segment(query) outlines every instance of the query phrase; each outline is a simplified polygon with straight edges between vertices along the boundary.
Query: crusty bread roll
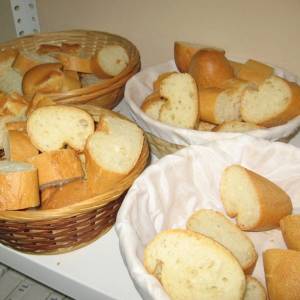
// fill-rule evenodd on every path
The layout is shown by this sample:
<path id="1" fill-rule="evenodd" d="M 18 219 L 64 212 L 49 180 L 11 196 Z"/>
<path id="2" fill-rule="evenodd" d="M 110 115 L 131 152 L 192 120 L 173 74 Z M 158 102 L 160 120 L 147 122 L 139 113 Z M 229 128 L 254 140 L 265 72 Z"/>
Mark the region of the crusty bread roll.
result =
<path id="1" fill-rule="evenodd" d="M 239 70 L 238 75 L 237 77 L 243 80 L 249 81 L 258 85 L 262 84 L 265 80 L 274 74 L 274 69 L 271 67 L 267 65 L 252 59 L 250 59 L 244 64 L 242 64 Z"/>
<path id="2" fill-rule="evenodd" d="M 129 62 L 129 57 L 126 49 L 119 45 L 105 45 L 100 49 L 92 59 L 91 65 L 93 72 L 100 78 L 108 78 L 113 77 L 121 73 L 128 66 Z"/>
<path id="3" fill-rule="evenodd" d="M 197 87 L 194 80 L 190 74 L 186 73 L 174 73 L 162 80 L 160 87 L 160 96 L 166 99 L 160 110 L 159 121 L 171 125 L 184 128 L 193 128 L 197 125 L 198 121 L 198 94 Z"/>
<path id="4" fill-rule="evenodd" d="M 218 88 L 222 87 L 223 82 L 229 79 L 234 78 L 233 70 L 229 62 L 225 56 L 225 51 L 222 51 L 214 49 L 201 49 L 193 55 L 190 63 L 188 72 L 193 76 L 199 89 L 206 88 L 210 88 L 214 87 Z"/>
<path id="5" fill-rule="evenodd" d="M 246 289 L 245 294 L 243 300 L 267 300 L 267 296 L 266 291 L 263 285 L 255 278 L 251 276 L 247 276 L 246 279 Z"/>
<path id="6" fill-rule="evenodd" d="M 216 211 L 205 209 L 200 209 L 192 214 L 189 218 L 186 224 L 187 229 L 196 232 L 200 233 L 215 240 L 229 250 L 236 258 L 240 264 L 245 273 L 250 274 L 253 270 L 255 266 L 258 256 L 253 243 L 250 238 L 233 223 L 229 220 L 222 214 Z"/>
<path id="7" fill-rule="evenodd" d="M 251 123 L 239 121 L 227 121 L 229 122 L 225 122 L 213 128 L 213 131 L 220 132 L 246 132 L 250 131 L 264 128 L 265 127 L 261 126 Z"/>
<path id="8" fill-rule="evenodd" d="M 160 119 L 159 118 L 160 112 L 162 106 L 166 101 L 165 99 L 160 96 L 159 92 L 154 92 L 146 97 L 141 107 L 141 110 L 147 114 L 147 115 L 156 120 Z"/>
<path id="9" fill-rule="evenodd" d="M 144 136 L 142 130 L 135 124 L 127 120 L 107 115 L 107 116 L 102 117 L 94 134 L 89 137 L 87 143 L 85 151 L 87 177 L 89 185 L 91 191 L 98 193 L 109 189 L 122 178 L 128 174 L 134 167 L 140 156 L 144 141 Z"/>
<path id="10" fill-rule="evenodd" d="M 241 114 L 244 121 L 258 124 L 262 126 L 269 127 L 280 125 L 285 123 L 300 114 L 300 88 L 297 84 L 289 82 L 276 76 L 272 76 L 267 79 L 258 88 L 258 90 L 252 89 L 246 90 L 242 98 L 241 105 Z"/>
<path id="11" fill-rule="evenodd" d="M 217 125 L 208 122 L 202 121 L 200 121 L 198 125 L 198 128 L 196 128 L 200 131 L 212 131 L 216 126 Z"/>
<path id="12" fill-rule="evenodd" d="M 0 161 L 0 184 L 1 188 L 0 199 L 0 211 L 9 210 L 16 210 L 39 206 L 40 202 L 39 201 L 38 182 L 37 169 L 31 164 L 22 162 Z"/>
<path id="13" fill-rule="evenodd" d="M 158 279 L 169 296 L 173 300 L 190 300 L 195 299 L 228 300 L 243 299 L 246 281 L 245 276 L 238 262 L 228 250 L 213 240 L 201 234 L 185 230 L 174 229 L 163 231 L 156 235 L 152 241 L 147 245 L 144 251 L 144 264 L 147 271 Z"/>
<path id="14" fill-rule="evenodd" d="M 289 249 L 300 251 L 300 215 L 288 215 L 280 220 L 280 226 L 282 234 L 283 237 L 286 244 Z"/>
<path id="15" fill-rule="evenodd" d="M 63 149 L 51 151 L 44 152 L 29 158 L 27 161 L 34 165 L 38 170 L 39 186 L 41 190 L 49 187 L 56 186 L 60 186 L 70 182 L 84 177 L 84 173 L 81 164 L 81 162 L 75 151 L 69 148 L 70 149 Z"/>
<path id="16" fill-rule="evenodd" d="M 28 118 L 27 125 L 27 131 L 33 145 L 41 151 L 48 151 L 61 149 L 64 145 L 68 145 L 79 152 L 84 150 L 87 138 L 94 132 L 94 120 L 88 113 L 81 109 L 75 107 L 59 105 L 53 106 L 44 106 L 39 108 L 32 112 Z"/>
<path id="17" fill-rule="evenodd" d="M 81 88 L 81 84 L 79 76 L 77 72 L 68 70 L 64 70 L 63 73 L 63 81 L 62 90 L 60 91 L 64 92 L 72 90 Z"/>
<path id="18" fill-rule="evenodd" d="M 300 252 L 292 250 L 274 249 L 267 249 L 263 254 L 263 259 L 265 275 L 267 285 L 268 295 L 270 300 L 299 300 L 300 290 L 299 278 L 300 276 Z"/>
<path id="19" fill-rule="evenodd" d="M 29 138 L 26 133 L 21 131 L 15 130 L 9 130 L 7 134 L 7 138 L 3 145 L 4 147 L 5 158 L 8 160 L 15 161 L 26 162 L 27 159 L 38 154 L 39 152 L 32 144 Z"/>
<path id="20" fill-rule="evenodd" d="M 239 165 L 230 165 L 223 172 L 221 179 L 220 193 L 223 204 L 227 214 L 231 217 L 236 217 L 237 223 L 242 230 L 255 231 L 262 231 L 278 227 L 280 219 L 287 215 L 291 214 L 292 210 L 292 205 L 291 200 L 287 193 L 278 186 L 266 178 L 248 169 Z"/>
<path id="21" fill-rule="evenodd" d="M 165 72 L 160 74 L 153 83 L 153 88 L 154 92 L 157 91 L 159 92 L 160 88 L 160 85 L 163 80 L 172 74 L 177 73 L 173 71 L 171 72 Z"/>

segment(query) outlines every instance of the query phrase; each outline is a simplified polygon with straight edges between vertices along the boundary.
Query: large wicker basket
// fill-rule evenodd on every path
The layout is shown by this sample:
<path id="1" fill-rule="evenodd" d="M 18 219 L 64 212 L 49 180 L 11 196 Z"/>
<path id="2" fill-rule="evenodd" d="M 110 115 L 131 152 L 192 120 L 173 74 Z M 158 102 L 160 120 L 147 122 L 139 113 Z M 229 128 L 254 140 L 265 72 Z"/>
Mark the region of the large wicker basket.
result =
<path id="1" fill-rule="evenodd" d="M 81 45 L 83 57 L 92 57 L 102 46 L 109 44 L 116 44 L 125 48 L 129 56 L 129 64 L 120 74 L 112 78 L 105 80 L 99 80 L 87 86 L 81 88 L 66 92 L 51 94 L 51 98 L 61 104 L 79 104 L 88 103 L 98 105 L 102 107 L 110 109 L 116 106 L 123 97 L 124 89 L 127 80 L 140 70 L 141 65 L 139 52 L 133 43 L 123 37 L 109 33 L 96 31 L 77 30 L 64 31 L 31 35 L 19 38 L 0 44 L 0 51 L 11 48 L 16 48 L 22 51 L 31 52 L 36 51 L 41 44 L 48 44 L 59 45 L 63 42 L 68 43 L 77 43 Z"/>
<path id="2" fill-rule="evenodd" d="M 38 209 L 32 209 L 20 211 L 6 211 L 0 212 L 0 243 L 11 247 L 19 251 L 36 254 L 51 254 L 67 252 L 82 247 L 98 238 L 109 230 L 114 224 L 118 210 L 122 202 L 124 196 L 134 181 L 145 168 L 149 159 L 149 148 L 146 138 L 138 161 L 134 169 L 111 189 L 94 197 L 63 208 L 42 210 Z M 82 105 L 81 108 L 86 110 L 93 116 L 95 120 L 104 113 L 103 109 L 89 105 Z M 116 114 L 115 112 L 108 111 L 107 113 Z M 124 117 L 118 114 L 122 118 Z"/>

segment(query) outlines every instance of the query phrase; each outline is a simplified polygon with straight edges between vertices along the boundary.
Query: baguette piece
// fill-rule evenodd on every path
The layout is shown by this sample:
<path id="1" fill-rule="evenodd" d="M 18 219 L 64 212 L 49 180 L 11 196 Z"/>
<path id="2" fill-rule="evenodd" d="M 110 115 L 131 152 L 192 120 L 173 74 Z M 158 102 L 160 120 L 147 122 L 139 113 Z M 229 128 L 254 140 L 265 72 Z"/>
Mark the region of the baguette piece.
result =
<path id="1" fill-rule="evenodd" d="M 1 114 L 5 115 L 24 116 L 28 106 L 28 103 L 23 96 L 15 92 L 12 93 L 4 96 L 4 100 L 3 104 L 1 108 Z"/>
<path id="2" fill-rule="evenodd" d="M 60 186 L 70 182 L 84 177 L 84 173 L 81 165 L 81 161 L 73 149 L 61 149 L 60 150 L 48 151 L 34 156 L 28 159 L 28 162 L 32 163 L 38 170 L 39 186 L 41 190 L 49 187 L 56 186 Z"/>
<path id="3" fill-rule="evenodd" d="M 169 72 L 165 72 L 160 74 L 153 83 L 153 86 L 154 94 L 157 90 L 159 93 L 160 89 L 160 86 L 162 81 L 166 78 L 172 74 L 176 73 L 178 72 L 171 71 Z"/>
<path id="4" fill-rule="evenodd" d="M 255 266 L 258 256 L 253 243 L 250 238 L 233 223 L 229 220 L 222 214 L 216 211 L 205 209 L 200 209 L 192 214 L 189 218 L 186 224 L 186 229 L 203 234 L 208 237 L 211 238 L 219 243 L 229 250 L 236 258 L 240 264 L 242 268 L 246 274 L 251 274 Z"/>
<path id="5" fill-rule="evenodd" d="M 267 296 L 265 288 L 257 279 L 251 276 L 247 276 L 246 279 L 246 291 L 243 300 L 267 300 Z"/>
<path id="6" fill-rule="evenodd" d="M 28 116 L 35 110 L 38 108 L 45 106 L 53 106 L 57 103 L 47 96 L 47 94 L 43 94 L 38 92 L 38 93 L 35 94 L 29 104 L 27 109 L 26 114 Z"/>
<path id="7" fill-rule="evenodd" d="M 146 97 L 141 107 L 141 110 L 147 114 L 147 115 L 156 120 L 160 119 L 159 118 L 160 112 L 162 106 L 166 101 L 165 99 L 160 96 L 159 92 L 154 92 Z"/>
<path id="8" fill-rule="evenodd" d="M 266 79 L 273 75 L 274 75 L 274 69 L 271 67 L 267 65 L 252 59 L 249 59 L 244 65 L 243 63 L 241 67 L 239 70 L 238 75 L 237 77 L 243 80 L 249 81 L 258 85 L 262 84 Z"/>
<path id="9" fill-rule="evenodd" d="M 13 130 L 19 131 L 22 132 L 26 132 L 27 122 L 25 121 L 13 121 L 15 122 L 10 122 L 5 124 L 5 129 L 6 131 Z"/>
<path id="10" fill-rule="evenodd" d="M 227 300 L 243 299 L 245 288 L 245 276 L 238 262 L 228 250 L 213 240 L 203 235 L 185 230 L 173 229 L 163 231 L 156 235 L 154 239 L 147 245 L 144 251 L 144 265 L 147 271 L 158 279 L 169 296 L 173 300 L 191 300 L 196 299 Z"/>
<path id="11" fill-rule="evenodd" d="M 300 272 L 300 252 L 292 250 L 274 249 L 267 249 L 263 254 L 263 261 L 266 281 L 269 298 L 271 300 L 299 300 L 300 290 L 299 280 Z"/>
<path id="12" fill-rule="evenodd" d="M 127 120 L 107 115 L 102 117 L 94 134 L 90 136 L 87 142 L 85 153 L 87 177 L 90 190 L 97 193 L 110 189 L 113 185 L 128 174 L 133 169 L 137 162 L 142 151 L 144 140 L 144 136 L 142 130 L 135 124 Z"/>
<path id="13" fill-rule="evenodd" d="M 290 249 L 300 251 L 300 215 L 288 215 L 280 220 L 280 226 L 283 238 L 289 250 Z"/>
<path id="14" fill-rule="evenodd" d="M 0 161 L 0 211 L 9 210 L 16 210 L 28 208 L 35 207 L 39 205 L 38 181 L 37 170 L 33 165 L 26 163 L 22 162 Z"/>
<path id="15" fill-rule="evenodd" d="M 7 140 L 4 144 L 4 148 L 5 158 L 12 161 L 26 162 L 27 159 L 33 156 L 34 156 L 38 155 L 39 151 L 33 146 L 29 138 L 26 133 L 21 131 L 15 130 L 9 130 L 7 134 Z"/>
<path id="16" fill-rule="evenodd" d="M 197 125 L 198 121 L 198 93 L 196 84 L 192 76 L 187 73 L 174 73 L 169 76 L 162 81 L 160 87 L 160 96 L 166 99 L 166 102 L 161 106 L 159 117 L 159 121 L 171 125 L 184 128 L 193 128 Z"/>
<path id="17" fill-rule="evenodd" d="M 285 123 L 300 114 L 300 88 L 297 84 L 289 82 L 276 76 L 271 76 L 262 83 L 258 88 L 258 90 L 252 89 L 246 90 L 242 98 L 241 105 L 241 114 L 244 121 L 267 127 L 277 126 Z"/>
<path id="18" fill-rule="evenodd" d="M 221 51 L 216 49 L 201 49 L 193 55 L 190 63 L 188 72 L 193 76 L 199 89 L 206 88 L 221 88 L 224 81 L 234 78 L 234 74 L 233 69 L 225 56 L 225 51 Z"/>
<path id="19" fill-rule="evenodd" d="M 213 128 L 213 131 L 220 132 L 246 132 L 250 131 L 265 128 L 262 126 L 260 126 L 253 123 L 244 122 L 240 121 L 227 121 L 229 122 L 225 122 Z"/>
<path id="20" fill-rule="evenodd" d="M 53 106 L 44 106 L 39 108 L 32 112 L 28 118 L 27 125 L 27 131 L 33 145 L 41 151 L 48 151 L 62 149 L 66 144 L 78 151 L 82 151 L 84 150 L 87 138 L 94 132 L 94 120 L 88 113 L 81 109 L 75 107 L 60 105 Z"/>
<path id="21" fill-rule="evenodd" d="M 198 130 L 201 131 L 212 131 L 216 126 L 217 125 L 208 122 L 202 121 L 200 121 L 198 125 Z"/>
<path id="22" fill-rule="evenodd" d="M 222 201 L 227 214 L 232 218 L 236 217 L 237 224 L 242 230 L 255 231 L 263 231 L 278 227 L 280 219 L 287 215 L 291 214 L 293 208 L 291 200 L 287 193 L 284 191 L 277 185 L 266 178 L 240 165 L 231 165 L 224 169 L 221 179 L 220 193 Z"/>
<path id="23" fill-rule="evenodd" d="M 100 78 L 108 78 L 116 76 L 126 69 L 129 63 L 129 57 L 126 49 L 119 45 L 105 45 L 100 49 L 92 59 L 91 65 L 93 73 L 94 73 Z"/>
<path id="24" fill-rule="evenodd" d="M 65 70 L 78 72 L 87 73 L 93 73 L 92 67 L 91 64 L 91 58 L 89 57 L 83 57 L 79 55 L 76 55 L 68 53 L 64 53 L 60 52 L 60 53 L 55 54 L 55 58 L 63 65 L 64 69 Z"/>

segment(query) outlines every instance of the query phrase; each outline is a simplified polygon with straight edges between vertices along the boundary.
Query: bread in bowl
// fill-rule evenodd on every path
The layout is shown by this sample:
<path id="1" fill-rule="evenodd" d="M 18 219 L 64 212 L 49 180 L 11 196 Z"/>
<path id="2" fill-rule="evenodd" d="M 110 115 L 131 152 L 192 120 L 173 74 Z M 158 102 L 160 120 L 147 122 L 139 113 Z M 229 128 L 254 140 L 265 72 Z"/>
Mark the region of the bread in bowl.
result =
<path id="1" fill-rule="evenodd" d="M 145 247 L 144 254 L 144 265 L 147 271 L 158 279 L 164 289 L 171 299 L 176 300 L 199 299 L 229 300 L 242 299 L 245 291 L 246 282 L 244 273 L 238 262 L 230 252 L 218 243 L 204 235 L 186 230 L 176 229 L 170 229 L 158 233 L 150 243 Z"/>
<path id="2" fill-rule="evenodd" d="M 211 123 L 200 120 L 200 121 L 197 128 L 200 131 L 212 131 L 216 126 L 216 124 Z"/>
<path id="3" fill-rule="evenodd" d="M 282 218 L 292 213 L 292 203 L 288 194 L 277 185 L 266 178 L 240 165 L 233 164 L 225 168 L 222 175 L 220 186 L 220 196 L 226 212 L 229 217 L 236 218 L 237 224 L 242 230 L 249 231 L 263 231 L 279 227 L 279 223 Z"/>
<path id="4" fill-rule="evenodd" d="M 28 163 L 20 162 L 4 161 L 0 161 L 0 184 L 1 188 L 0 199 L 0 211 L 9 210 L 16 210 L 34 207 L 39 206 L 40 203 L 39 198 L 38 182 L 37 169 L 32 165 Z"/>
<path id="5" fill-rule="evenodd" d="M 247 277 L 246 275 L 246 289 L 245 294 L 243 300 L 267 300 L 267 296 L 265 287 L 254 277 L 248 275 Z"/>
<path id="6" fill-rule="evenodd" d="M 290 249 L 300 251 L 300 215 L 288 215 L 280 220 L 280 227 L 282 234 L 284 240 L 286 244 L 288 249 Z"/>
<path id="7" fill-rule="evenodd" d="M 221 124 L 213 128 L 212 131 L 217 132 L 247 132 L 253 130 L 263 129 L 265 127 L 257 125 L 253 123 L 251 123 L 240 121 L 235 121 L 237 120 L 233 121 L 228 121 Z"/>
<path id="8" fill-rule="evenodd" d="M 37 92 L 29 103 L 26 113 L 27 116 L 29 116 L 32 112 L 38 108 L 45 106 L 52 106 L 56 105 L 56 102 L 52 100 L 46 95 L 48 94 L 44 94 Z"/>
<path id="9" fill-rule="evenodd" d="M 13 92 L 13 93 L 5 95 L 1 106 L 0 107 L 1 114 L 4 115 L 24 116 L 28 107 L 28 101 L 26 101 L 24 97 L 19 94 L 15 92 Z"/>
<path id="10" fill-rule="evenodd" d="M 166 72 L 159 74 L 159 75 L 153 83 L 153 88 L 154 92 L 157 91 L 159 92 L 160 88 L 160 85 L 162 81 L 170 75 L 175 73 L 177 73 L 172 71 L 170 72 Z"/>
<path id="11" fill-rule="evenodd" d="M 162 106 L 166 101 L 165 99 L 160 96 L 159 92 L 154 92 L 146 97 L 141 107 L 141 110 L 149 116 L 154 119 L 157 120 L 159 119 L 160 111 Z"/>
<path id="12" fill-rule="evenodd" d="M 93 73 L 92 67 L 91 64 L 91 58 L 89 57 L 83 57 L 79 55 L 71 53 L 66 53 L 60 52 L 54 55 L 57 60 L 63 65 L 65 71 L 66 70 L 85 73 Z"/>
<path id="13" fill-rule="evenodd" d="M 6 131 L 13 130 L 24 132 L 28 131 L 27 130 L 27 122 L 25 121 L 13 121 L 15 122 L 10 122 L 5 124 L 5 129 Z"/>
<path id="14" fill-rule="evenodd" d="M 193 55 L 190 63 L 188 72 L 193 76 L 199 89 L 206 88 L 220 88 L 226 80 L 234 78 L 234 73 L 230 63 L 225 56 L 225 51 L 222 51 L 214 49 L 201 49 Z"/>
<path id="15" fill-rule="evenodd" d="M 84 150 L 87 139 L 94 131 L 94 119 L 85 111 L 76 107 L 60 105 L 55 105 L 53 106 L 44 106 L 35 110 L 29 115 L 27 123 L 27 131 L 33 145 L 41 151 L 47 151 L 58 150 L 62 148 L 66 145 L 68 145 L 77 151 L 81 152 Z"/>

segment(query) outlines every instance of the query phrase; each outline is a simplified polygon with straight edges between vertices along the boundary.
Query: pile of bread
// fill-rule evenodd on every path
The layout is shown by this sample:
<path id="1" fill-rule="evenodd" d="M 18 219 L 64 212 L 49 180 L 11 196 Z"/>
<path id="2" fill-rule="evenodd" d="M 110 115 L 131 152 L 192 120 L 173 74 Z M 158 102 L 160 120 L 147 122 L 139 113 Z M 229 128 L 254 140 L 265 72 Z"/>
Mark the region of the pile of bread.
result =
<path id="1" fill-rule="evenodd" d="M 157 234 L 144 250 L 144 265 L 147 271 L 158 279 L 171 300 L 203 299 L 224 300 L 244 299 L 249 300 L 267 300 L 267 293 L 270 300 L 294 300 L 299 299 L 300 291 L 299 279 L 300 275 L 300 215 L 292 215 L 293 206 L 289 195 L 277 185 L 266 178 L 240 165 L 230 165 L 222 172 L 220 187 L 220 195 L 227 217 L 220 212 L 208 209 L 201 209 L 193 213 L 186 222 L 186 229 L 168 229 Z M 262 254 L 263 264 L 267 288 L 267 292 L 262 284 L 251 275 L 259 258 L 252 239 L 243 231 L 253 231 L 260 232 L 281 227 L 280 228 L 288 249 L 266 249 Z M 228 217 L 237 219 L 235 225 Z"/>
<path id="2" fill-rule="evenodd" d="M 4 151 L 4 157 L 0 162 L 0 211 L 9 210 L 17 210 L 31 208 L 48 209 L 64 207 L 91 198 L 114 188 L 122 178 L 126 177 L 135 166 L 142 152 L 144 141 L 144 133 L 137 125 L 113 112 L 102 109 L 100 115 L 96 119 L 84 109 L 72 106 L 56 105 L 44 95 L 39 95 L 27 110 L 24 121 L 10 121 L 3 124 L 2 144 L 0 146 Z M 11 104 L 5 104 L 11 110 Z M 14 102 L 8 97 L 9 101 Z"/>
<path id="3" fill-rule="evenodd" d="M 141 110 L 154 119 L 173 126 L 203 131 L 242 132 L 281 125 L 287 122 L 300 114 L 300 88 L 296 83 L 288 81 L 275 75 L 273 68 L 263 63 L 250 59 L 244 63 L 233 62 L 227 59 L 224 50 L 209 48 L 202 48 L 198 45 L 185 42 L 174 42 L 174 57 L 178 71 L 162 73 L 153 83 L 153 92 L 142 102 Z"/>
<path id="4" fill-rule="evenodd" d="M 0 51 L 0 90 L 6 93 L 16 92 L 24 96 L 27 100 L 31 100 L 35 93 L 51 93 L 66 92 L 93 84 L 102 80 L 116 76 L 126 68 L 129 62 L 129 57 L 125 48 L 119 45 L 106 45 L 101 48 L 92 56 L 87 56 L 80 44 L 61 43 L 61 45 L 53 44 L 41 44 L 36 50 L 28 51 L 23 51 L 16 49 L 8 49 Z"/>

